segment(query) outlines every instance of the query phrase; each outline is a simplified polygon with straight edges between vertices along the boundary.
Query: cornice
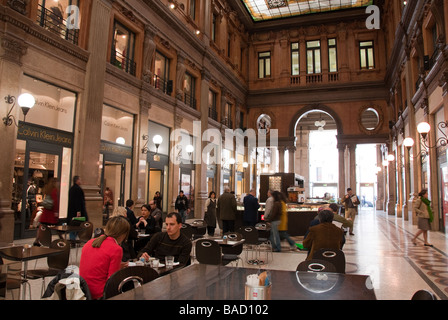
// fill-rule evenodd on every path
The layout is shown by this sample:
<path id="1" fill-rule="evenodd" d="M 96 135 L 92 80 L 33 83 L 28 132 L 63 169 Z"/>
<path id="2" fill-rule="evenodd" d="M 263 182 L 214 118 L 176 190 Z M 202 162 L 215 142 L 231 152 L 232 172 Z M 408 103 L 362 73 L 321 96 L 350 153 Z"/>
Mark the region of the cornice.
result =
<path id="1" fill-rule="evenodd" d="M 0 6 L 0 21 L 5 23 L 10 24 L 17 28 L 22 30 L 33 37 L 39 40 L 43 41 L 60 50 L 69 54 L 82 61 L 87 62 L 89 58 L 89 53 L 81 48 L 69 42 L 54 35 L 50 32 L 44 29 L 19 13 L 9 8 L 4 6 Z M 26 39 L 23 40 L 26 42 Z"/>

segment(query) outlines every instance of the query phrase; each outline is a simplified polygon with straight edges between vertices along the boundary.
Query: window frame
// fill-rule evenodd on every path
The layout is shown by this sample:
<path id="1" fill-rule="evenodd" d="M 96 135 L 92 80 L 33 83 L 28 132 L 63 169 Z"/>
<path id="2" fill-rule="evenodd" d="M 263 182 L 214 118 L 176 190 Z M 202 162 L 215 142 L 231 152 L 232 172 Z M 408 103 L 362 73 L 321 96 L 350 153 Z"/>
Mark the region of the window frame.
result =
<path id="1" fill-rule="evenodd" d="M 261 79 L 270 78 L 271 76 L 271 51 L 261 51 L 263 52 L 258 52 L 258 78 Z M 264 57 L 260 56 L 263 54 L 269 54 L 269 56 Z M 269 68 L 267 68 L 267 63 L 269 60 Z M 260 64 L 262 61 L 262 70 L 261 70 L 261 66 Z M 269 72 L 268 74 L 266 71 L 267 69 Z M 260 72 L 263 71 L 263 74 Z"/>
<path id="2" fill-rule="evenodd" d="M 358 44 L 359 48 L 359 58 L 360 60 L 359 65 L 361 70 L 370 70 L 375 69 L 375 55 L 374 44 L 374 40 L 362 40 L 361 42 L 360 40 Z M 370 66 L 369 55 L 369 49 L 371 49 L 372 59 L 373 66 Z M 362 56 L 364 56 L 366 64 L 365 68 L 362 65 Z M 372 45 L 366 45 L 362 46 L 362 43 L 368 43 L 369 41 Z"/>
<path id="3" fill-rule="evenodd" d="M 306 55 L 307 61 L 307 74 L 321 74 L 322 72 L 322 62 L 321 47 L 321 43 L 320 39 L 316 39 L 318 40 L 311 40 L 306 41 L 306 45 L 307 57 Z M 317 72 L 316 67 L 316 61 L 317 57 L 316 56 L 316 52 L 320 53 L 319 54 L 319 72 Z M 310 51 L 312 55 L 312 72 L 310 72 L 309 65 L 309 55 Z M 320 44 L 319 45 L 315 47 L 309 47 L 308 45 L 312 42 L 316 42 L 316 41 Z"/>
<path id="4" fill-rule="evenodd" d="M 126 61 L 126 67 L 121 66 L 122 70 L 134 76 L 136 75 L 135 48 L 136 50 L 136 33 L 132 31 L 127 27 L 123 23 L 116 19 L 114 19 L 113 26 L 112 38 L 111 53 L 111 63 L 115 63 L 117 60 L 117 52 L 116 48 L 117 38 L 118 34 L 116 34 L 117 26 L 121 29 L 126 31 L 127 41 L 126 45 L 128 57 L 123 54 L 123 57 Z M 130 56 L 129 53 L 129 48 L 132 48 Z"/>
<path id="5" fill-rule="evenodd" d="M 291 68 L 291 76 L 296 76 L 300 75 L 300 43 L 298 42 L 291 42 L 290 46 L 290 50 Z M 295 65 L 293 61 L 294 61 L 294 55 L 297 54 L 297 73 L 294 72 L 294 67 Z M 297 45 L 297 48 L 293 48 L 293 45 Z"/>
<path id="6" fill-rule="evenodd" d="M 337 39 L 335 38 L 329 38 L 327 39 L 328 51 L 328 71 L 331 72 L 338 72 L 338 61 L 337 56 L 338 58 L 337 49 Z M 335 70 L 331 70 L 332 61 L 331 60 L 331 55 L 330 53 L 331 49 L 334 49 L 335 62 L 336 68 Z M 334 45 L 330 45 L 330 40 L 334 40 Z"/>

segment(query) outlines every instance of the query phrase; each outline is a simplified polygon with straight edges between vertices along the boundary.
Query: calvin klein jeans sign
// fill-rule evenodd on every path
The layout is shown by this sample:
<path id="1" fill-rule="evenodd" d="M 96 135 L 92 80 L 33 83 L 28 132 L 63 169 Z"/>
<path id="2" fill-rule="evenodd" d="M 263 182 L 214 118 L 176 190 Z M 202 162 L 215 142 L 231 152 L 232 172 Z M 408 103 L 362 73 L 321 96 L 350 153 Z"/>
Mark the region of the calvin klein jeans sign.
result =
<path id="1" fill-rule="evenodd" d="M 73 143 L 73 134 L 71 133 L 60 131 L 24 123 L 19 121 L 19 125 L 17 138 L 25 140 L 31 140 L 61 145 L 61 146 L 71 148 Z"/>

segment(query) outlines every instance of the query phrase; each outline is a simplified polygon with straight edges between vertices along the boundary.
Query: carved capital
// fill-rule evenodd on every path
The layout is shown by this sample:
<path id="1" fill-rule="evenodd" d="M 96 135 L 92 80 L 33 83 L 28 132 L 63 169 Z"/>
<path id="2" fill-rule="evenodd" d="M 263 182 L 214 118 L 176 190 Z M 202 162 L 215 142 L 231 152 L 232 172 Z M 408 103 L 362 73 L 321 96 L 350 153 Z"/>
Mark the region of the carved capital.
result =
<path id="1" fill-rule="evenodd" d="M 7 36 L 6 36 L 1 39 L 1 48 L 0 57 L 3 59 L 10 61 L 19 65 L 21 65 L 21 60 L 22 56 L 26 54 L 27 50 L 27 47 L 24 42 L 16 40 Z"/>
<path id="2" fill-rule="evenodd" d="M 24 15 L 26 15 L 27 14 L 26 9 L 28 1 L 26 0 L 8 0 L 7 3 L 8 6 L 14 10 Z"/>

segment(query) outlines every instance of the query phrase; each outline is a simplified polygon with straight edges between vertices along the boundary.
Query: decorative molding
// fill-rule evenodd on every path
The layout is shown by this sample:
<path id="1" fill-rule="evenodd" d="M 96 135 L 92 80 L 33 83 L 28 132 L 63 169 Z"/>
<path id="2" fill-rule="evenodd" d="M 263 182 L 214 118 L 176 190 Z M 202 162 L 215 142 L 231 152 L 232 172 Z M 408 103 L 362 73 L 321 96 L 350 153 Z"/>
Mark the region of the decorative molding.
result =
<path id="1" fill-rule="evenodd" d="M 19 41 L 10 37 L 5 35 L 1 39 L 1 49 L 2 47 L 1 57 L 2 59 L 10 61 L 17 64 L 21 67 L 21 60 L 22 56 L 26 54 L 27 50 L 27 46 L 26 45 L 23 41 Z"/>

